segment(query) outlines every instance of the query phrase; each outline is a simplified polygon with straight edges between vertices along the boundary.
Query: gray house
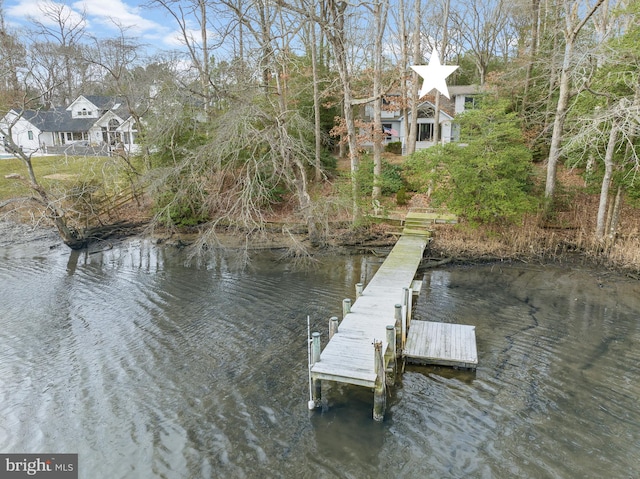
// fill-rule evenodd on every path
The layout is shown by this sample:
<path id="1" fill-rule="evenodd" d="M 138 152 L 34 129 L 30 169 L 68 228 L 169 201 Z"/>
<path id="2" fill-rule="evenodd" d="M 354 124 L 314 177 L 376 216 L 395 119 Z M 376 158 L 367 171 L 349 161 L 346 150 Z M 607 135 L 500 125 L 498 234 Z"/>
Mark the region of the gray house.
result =
<path id="1" fill-rule="evenodd" d="M 483 94 L 482 88 L 477 85 L 465 85 L 461 86 L 452 86 L 448 87 L 451 99 L 441 96 L 439 123 L 440 127 L 440 142 L 447 143 L 460 140 L 459 126 L 455 121 L 455 117 L 474 106 L 476 98 Z M 409 129 L 404 117 L 399 109 L 393 107 L 393 97 L 398 95 L 390 94 L 384 101 L 382 115 L 382 124 L 385 135 L 385 143 L 400 141 L 403 145 L 401 150 L 405 151 L 405 140 Z M 427 95 L 418 107 L 416 150 L 427 148 L 434 145 L 435 106 L 431 95 Z M 373 121 L 373 109 L 372 105 L 366 105 L 363 117 L 364 121 Z M 370 146 L 370 142 L 365 142 L 366 146 Z M 409 122 L 411 115 L 409 112 L 408 118 Z"/>

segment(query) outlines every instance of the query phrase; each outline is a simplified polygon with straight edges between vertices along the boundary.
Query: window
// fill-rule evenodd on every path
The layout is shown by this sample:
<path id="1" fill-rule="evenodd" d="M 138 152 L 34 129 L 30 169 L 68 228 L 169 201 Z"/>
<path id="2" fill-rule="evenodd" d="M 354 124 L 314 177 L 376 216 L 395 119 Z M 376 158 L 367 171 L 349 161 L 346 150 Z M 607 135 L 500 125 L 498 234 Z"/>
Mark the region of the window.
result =
<path id="1" fill-rule="evenodd" d="M 28 133 L 28 138 L 29 140 L 33 140 L 34 138 L 33 131 L 29 130 Z"/>
<path id="2" fill-rule="evenodd" d="M 471 96 L 465 96 L 464 106 L 465 110 L 474 109 L 476 104 L 476 102 L 475 97 Z"/>
<path id="3" fill-rule="evenodd" d="M 452 123 L 451 134 L 451 141 L 459 141 L 460 139 L 460 125 L 456 123 Z"/>
<path id="4" fill-rule="evenodd" d="M 434 133 L 433 123 L 418 123 L 418 136 L 417 141 L 433 141 L 433 137 Z"/>

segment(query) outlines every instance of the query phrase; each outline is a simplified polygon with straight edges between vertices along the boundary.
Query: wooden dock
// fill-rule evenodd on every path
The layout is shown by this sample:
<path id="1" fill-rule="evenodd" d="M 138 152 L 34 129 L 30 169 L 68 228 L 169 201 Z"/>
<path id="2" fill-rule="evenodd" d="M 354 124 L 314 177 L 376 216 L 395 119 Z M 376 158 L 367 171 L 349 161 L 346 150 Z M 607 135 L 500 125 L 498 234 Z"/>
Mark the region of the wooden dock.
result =
<path id="1" fill-rule="evenodd" d="M 457 328 L 447 324 L 424 329 L 416 320 L 415 333 L 411 324 L 411 313 L 414 290 L 421 288 L 421 282 L 414 279 L 417 270 L 430 237 L 429 224 L 433 224 L 433 217 L 419 213 L 408 213 L 403 234 L 366 288 L 358 285 L 357 297 L 353 305 L 347 298 L 343 303 L 343 320 L 338 324 L 338 317 L 330 318 L 329 342 L 321 352 L 320 333 L 313 333 L 310 367 L 310 378 L 313 399 L 309 402 L 310 408 L 320 406 L 321 381 L 332 381 L 374 388 L 374 419 L 383 420 L 386 401 L 386 389 L 388 385 L 393 385 L 397 372 L 397 359 L 403 352 L 410 352 L 412 360 L 424 363 L 476 368 L 477 359 L 474 328 L 469 326 Z M 432 326 L 444 323 L 428 323 Z"/>
<path id="2" fill-rule="evenodd" d="M 386 326 L 395 326 L 395 304 L 402 304 L 404 290 L 410 288 L 428 240 L 427 235 L 417 236 L 402 236 L 383 264 L 344 317 L 338 328 L 338 332 L 334 334 L 320 356 L 320 361 L 316 362 L 310 370 L 314 379 L 322 379 L 370 387 L 374 387 L 377 375 L 374 366 L 374 340 L 383 341 L 383 350 L 388 348 Z"/>

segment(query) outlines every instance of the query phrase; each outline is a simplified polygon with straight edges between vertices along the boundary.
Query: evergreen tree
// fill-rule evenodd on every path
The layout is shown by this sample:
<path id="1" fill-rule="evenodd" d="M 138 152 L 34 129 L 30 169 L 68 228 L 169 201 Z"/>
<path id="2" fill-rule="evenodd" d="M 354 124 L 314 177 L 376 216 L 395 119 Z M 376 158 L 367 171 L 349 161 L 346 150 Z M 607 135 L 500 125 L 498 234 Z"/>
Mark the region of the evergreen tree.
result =
<path id="1" fill-rule="evenodd" d="M 423 150 L 413 155 L 407 164 L 407 178 L 410 184 L 422 192 L 430 188 L 434 205 L 442 206 L 474 223 L 483 222 L 496 223 L 518 221 L 525 212 L 533 210 L 537 204 L 532 193 L 532 168 L 531 153 L 527 148 L 515 113 L 507 111 L 507 102 L 487 99 L 478 109 L 471 110 L 460 116 L 461 143 L 452 143 Z"/>

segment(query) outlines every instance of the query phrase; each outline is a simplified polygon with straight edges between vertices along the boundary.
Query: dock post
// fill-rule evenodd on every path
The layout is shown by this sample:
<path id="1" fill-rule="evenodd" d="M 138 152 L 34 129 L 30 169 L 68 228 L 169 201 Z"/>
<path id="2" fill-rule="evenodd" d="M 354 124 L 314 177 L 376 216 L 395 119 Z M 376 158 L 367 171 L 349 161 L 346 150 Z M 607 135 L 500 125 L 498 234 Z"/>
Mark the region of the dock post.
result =
<path id="1" fill-rule="evenodd" d="M 402 318 L 402 339 L 401 343 L 403 351 L 406 343 L 407 333 L 409 321 L 410 308 L 409 301 L 410 303 L 409 292 L 409 288 L 405 287 L 404 286 L 402 296 L 403 307 Z"/>
<path id="2" fill-rule="evenodd" d="M 320 361 L 321 349 L 320 336 L 320 332 L 312 332 L 312 363 L 314 364 Z M 321 398 L 321 379 L 313 379 L 313 401 L 316 407 L 320 406 Z"/>
<path id="3" fill-rule="evenodd" d="M 337 316 L 334 316 L 330 318 L 329 323 L 329 339 L 330 341 L 334 334 L 338 332 L 339 325 Z"/>
<path id="4" fill-rule="evenodd" d="M 411 288 L 406 288 L 407 302 L 407 331 L 409 330 L 412 317 L 413 299 L 413 289 Z"/>
<path id="5" fill-rule="evenodd" d="M 386 383 L 392 386 L 395 384 L 395 379 L 397 372 L 396 340 L 396 330 L 394 325 L 386 325 L 386 332 L 387 335 L 386 339 L 390 352 L 388 356 L 389 361 L 389 365 L 386 370 Z"/>
<path id="6" fill-rule="evenodd" d="M 395 344 L 396 344 L 395 349 L 397 357 L 402 356 L 402 334 L 401 336 L 402 328 L 402 304 L 396 304 L 394 313 L 395 325 L 395 331 L 396 335 Z"/>
<path id="7" fill-rule="evenodd" d="M 382 341 L 374 341 L 374 360 L 376 376 L 374 391 L 374 400 L 373 419 L 376 421 L 383 421 L 386 408 L 386 386 L 383 355 L 382 350 Z"/>
<path id="8" fill-rule="evenodd" d="M 351 299 L 347 298 L 343 300 L 343 319 L 351 310 Z"/>
<path id="9" fill-rule="evenodd" d="M 356 291 L 356 299 L 360 297 L 362 295 L 363 291 L 363 283 L 358 283 L 355 285 Z"/>

